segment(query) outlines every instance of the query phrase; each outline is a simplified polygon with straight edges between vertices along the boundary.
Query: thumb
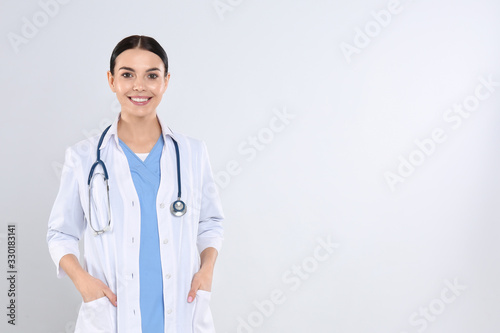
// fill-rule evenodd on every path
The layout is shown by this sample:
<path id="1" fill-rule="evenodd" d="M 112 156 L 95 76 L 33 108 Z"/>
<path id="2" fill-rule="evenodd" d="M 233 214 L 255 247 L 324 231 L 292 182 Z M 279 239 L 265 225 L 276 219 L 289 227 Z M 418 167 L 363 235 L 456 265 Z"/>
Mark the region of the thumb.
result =
<path id="1" fill-rule="evenodd" d="M 117 298 L 116 294 L 115 294 L 111 291 L 112 290 L 108 288 L 104 290 L 104 293 L 107 298 L 108 297 L 109 300 L 116 308 L 117 304 Z"/>
<path id="2" fill-rule="evenodd" d="M 188 303 L 191 303 L 194 299 L 196 295 L 196 293 L 199 288 L 199 286 L 194 287 L 196 286 L 193 283 L 191 287 L 191 288 L 188 294 L 188 300 L 187 298 Z"/>

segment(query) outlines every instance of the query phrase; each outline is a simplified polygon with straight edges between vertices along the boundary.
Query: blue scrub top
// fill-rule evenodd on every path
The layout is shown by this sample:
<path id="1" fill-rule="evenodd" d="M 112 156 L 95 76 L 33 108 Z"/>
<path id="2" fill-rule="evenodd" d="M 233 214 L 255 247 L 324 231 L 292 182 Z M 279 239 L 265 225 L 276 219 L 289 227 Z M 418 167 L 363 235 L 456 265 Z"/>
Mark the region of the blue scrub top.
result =
<path id="1" fill-rule="evenodd" d="M 160 182 L 160 158 L 162 153 L 164 142 L 163 135 L 162 134 L 144 161 L 142 161 L 121 139 L 119 142 L 128 160 L 134 185 L 140 201 L 141 219 L 140 253 L 139 258 L 140 301 L 142 332 L 155 333 L 164 333 L 164 325 L 163 283 L 160 254 L 160 248 L 156 204 L 157 194 Z"/>

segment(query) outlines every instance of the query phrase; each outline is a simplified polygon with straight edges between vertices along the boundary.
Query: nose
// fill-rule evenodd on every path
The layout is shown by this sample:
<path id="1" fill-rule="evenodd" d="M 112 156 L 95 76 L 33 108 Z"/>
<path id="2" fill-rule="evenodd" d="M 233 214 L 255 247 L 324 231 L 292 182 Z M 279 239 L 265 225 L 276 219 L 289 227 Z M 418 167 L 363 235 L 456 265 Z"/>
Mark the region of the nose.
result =
<path id="1" fill-rule="evenodd" d="M 138 77 L 134 80 L 134 85 L 133 89 L 137 91 L 143 91 L 144 89 L 144 83 L 142 78 Z"/>

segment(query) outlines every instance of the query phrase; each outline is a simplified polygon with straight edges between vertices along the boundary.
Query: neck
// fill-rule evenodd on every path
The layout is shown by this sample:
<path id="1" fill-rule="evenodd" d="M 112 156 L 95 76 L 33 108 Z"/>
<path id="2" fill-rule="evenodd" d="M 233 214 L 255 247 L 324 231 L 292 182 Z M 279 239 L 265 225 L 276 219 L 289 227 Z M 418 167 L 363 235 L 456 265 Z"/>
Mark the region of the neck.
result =
<path id="1" fill-rule="evenodd" d="M 162 132 L 161 127 L 157 118 L 156 113 L 154 113 L 150 116 L 146 117 L 134 117 L 122 112 L 119 120 L 117 126 L 118 137 L 128 145 L 140 146 L 145 145 L 149 146 L 151 142 L 155 143 L 158 139 Z"/>

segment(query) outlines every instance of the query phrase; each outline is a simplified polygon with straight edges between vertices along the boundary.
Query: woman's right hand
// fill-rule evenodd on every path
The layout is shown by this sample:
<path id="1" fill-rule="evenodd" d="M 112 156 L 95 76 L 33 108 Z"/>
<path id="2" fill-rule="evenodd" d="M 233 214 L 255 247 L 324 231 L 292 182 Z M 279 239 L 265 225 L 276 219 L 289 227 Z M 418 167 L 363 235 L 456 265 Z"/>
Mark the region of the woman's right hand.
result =
<path id="1" fill-rule="evenodd" d="M 75 281 L 75 285 L 82 297 L 84 302 L 87 303 L 102 297 L 106 296 L 115 307 L 117 306 L 117 297 L 105 283 L 98 279 L 85 272 Z"/>
<path id="2" fill-rule="evenodd" d="M 91 275 L 81 267 L 78 260 L 74 254 L 67 254 L 62 257 L 59 263 L 61 267 L 69 276 L 82 296 L 84 302 L 86 303 L 106 296 L 115 307 L 117 306 L 117 297 L 105 283 Z"/>

